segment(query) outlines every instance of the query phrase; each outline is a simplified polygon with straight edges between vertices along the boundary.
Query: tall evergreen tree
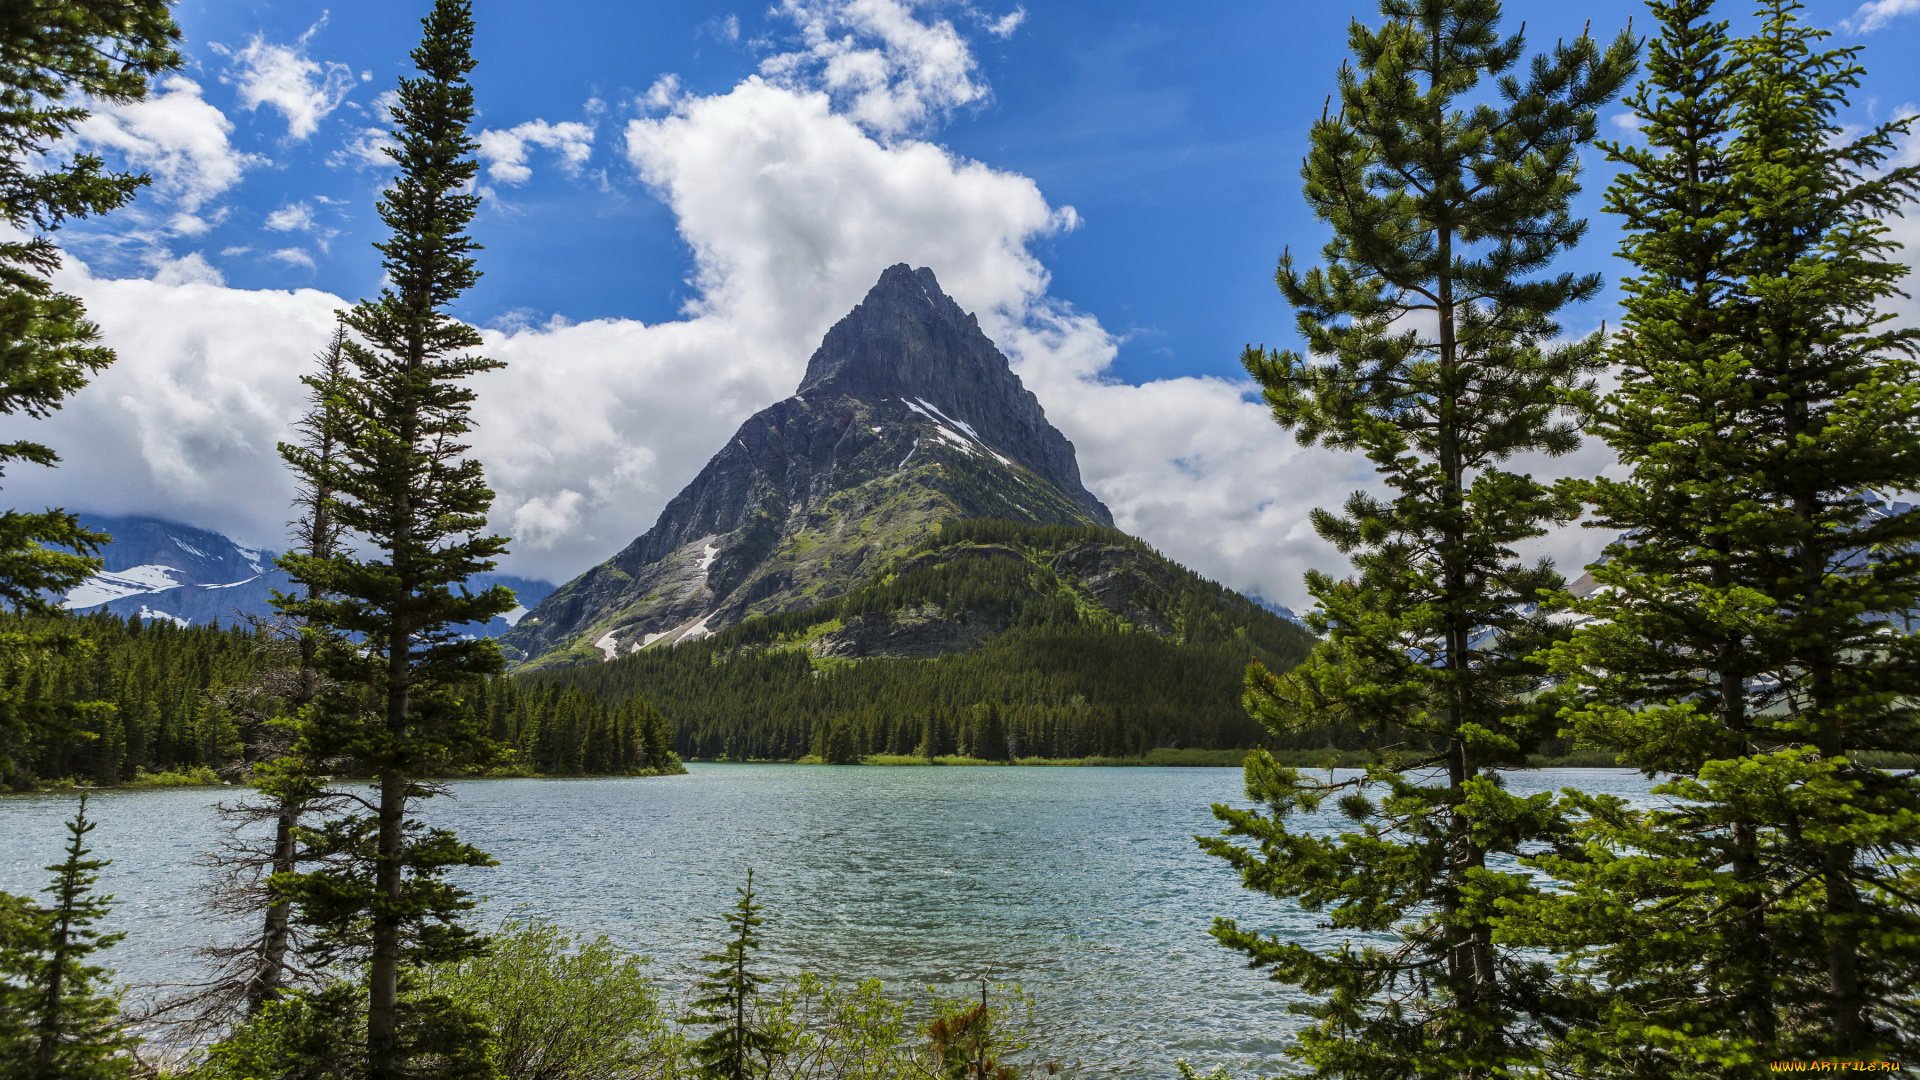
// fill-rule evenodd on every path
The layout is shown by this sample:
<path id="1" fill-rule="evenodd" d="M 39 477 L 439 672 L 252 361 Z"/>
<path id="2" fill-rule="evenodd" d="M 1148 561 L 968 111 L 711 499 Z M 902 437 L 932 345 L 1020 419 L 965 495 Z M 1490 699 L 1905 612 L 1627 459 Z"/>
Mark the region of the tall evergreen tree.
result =
<path id="1" fill-rule="evenodd" d="M 329 685 L 317 667 L 326 628 L 303 626 L 300 620 L 279 616 L 248 616 L 262 661 L 247 681 L 209 694 L 242 716 L 250 728 L 251 790 L 241 801 L 216 805 L 227 835 L 195 860 L 212 873 L 200 906 L 225 921 L 252 925 L 239 935 L 196 948 L 209 976 L 156 1004 L 143 1020 L 167 1024 L 188 1039 L 227 1027 L 242 1015 L 252 1017 L 300 983 L 318 983 L 319 975 L 301 962 L 302 929 L 294 919 L 292 889 L 297 888 L 297 871 L 313 856 L 303 834 L 320 816 L 345 806 L 345 797 L 325 784 L 326 763 L 308 761 L 293 745 L 300 717 Z M 337 322 L 328 344 L 315 358 L 319 370 L 302 378 L 309 388 L 309 409 L 298 424 L 300 447 L 322 467 L 320 477 L 301 476 L 290 528 L 295 552 L 322 559 L 333 553 L 337 539 L 324 472 L 338 457 L 337 424 L 328 422 L 346 370 L 344 322 Z M 310 584 L 303 599 L 320 600 L 324 594 Z"/>
<path id="2" fill-rule="evenodd" d="M 396 145 L 387 151 L 400 169 L 378 206 L 392 237 L 379 245 L 389 283 L 377 299 L 358 303 L 345 317 L 348 373 L 338 380 L 324 424 L 339 442 L 338 458 L 329 465 L 303 446 L 282 446 L 294 470 L 325 491 L 334 524 L 356 540 L 323 557 L 289 554 L 282 562 L 310 596 L 282 600 L 280 609 L 326 632 L 320 668 L 342 687 L 309 715 L 301 752 L 312 758 L 349 756 L 377 778 L 364 814 L 330 822 L 315 838 L 316 849 L 346 861 L 287 883 L 323 950 L 363 950 L 368 964 L 367 1051 L 371 1078 L 398 1078 L 407 1068 L 400 993 L 406 969 L 476 955 L 484 943 L 457 920 L 473 903 L 443 879 L 451 867 L 489 865 L 493 861 L 446 830 L 425 830 L 412 816 L 416 802 L 437 792 L 426 778 L 491 749 L 464 702 L 466 689 L 503 665 L 494 641 L 465 639 L 454 627 L 508 612 L 516 601 L 504 586 L 473 594 L 464 584 L 505 550 L 506 539 L 483 534 L 492 497 L 477 461 L 463 457 L 473 391 L 462 380 L 501 365 L 471 353 L 481 336 L 445 310 L 477 277 L 467 226 L 479 202 L 470 187 L 475 176 L 470 5 L 466 0 L 436 0 L 412 59 L 421 74 L 401 80 L 392 115 Z"/>
<path id="3" fill-rule="evenodd" d="M 311 816 L 340 805 L 339 796 L 326 788 L 320 764 L 295 751 L 256 764 L 253 781 L 259 798 L 236 808 L 237 823 L 272 822 L 271 848 L 243 852 L 229 895 L 236 905 L 259 912 L 263 929 L 243 947 L 244 962 L 251 968 L 244 984 L 244 1003 L 249 1016 L 282 995 L 302 974 L 295 962 L 296 929 L 292 917 L 296 872 L 306 855 L 301 835 Z M 351 391 L 347 366 L 347 327 L 343 317 L 316 360 L 319 370 L 302 378 L 310 392 L 310 407 L 298 425 L 303 436 L 299 448 L 318 468 L 299 477 L 293 533 L 296 551 L 317 561 L 332 558 L 339 546 L 340 526 L 333 513 L 330 473 L 338 465 L 345 422 L 339 413 L 341 391 Z M 295 728 L 326 686 L 318 666 L 327 627 L 297 623 L 286 628 L 297 635 L 297 659 L 282 695 L 288 716 L 277 726 Z M 304 600 L 314 604 L 327 598 L 319 582 L 308 582 Z"/>
<path id="4" fill-rule="evenodd" d="M 54 291 L 50 278 L 60 259 L 52 235 L 66 220 L 105 213 L 129 202 L 150 179 L 142 173 L 111 173 L 97 155 L 77 154 L 63 165 L 54 147 L 90 114 L 81 102 L 89 98 L 125 104 L 145 96 L 149 78 L 183 63 L 173 44 L 180 37 L 164 0 L 20 0 L 0 8 L 0 217 L 15 235 L 0 239 L 0 416 L 45 418 L 113 359 L 78 298 Z M 51 595 L 66 592 L 102 566 L 95 553 L 110 538 L 82 527 L 77 517 L 62 510 L 0 510 L 0 600 L 20 611 L 52 611 Z M 27 780 L 20 753 L 31 741 L 80 725 L 85 711 L 67 707 L 24 709 L 0 699 L 0 782 Z M 70 633 L 0 635 L 0 678 L 30 678 L 47 653 L 79 648 Z M 0 475 L 14 461 L 52 467 L 59 459 L 52 447 L 26 438 L 0 443 Z"/>
<path id="5" fill-rule="evenodd" d="M 1495 0 L 1382 0 L 1383 26 L 1350 28 L 1355 64 L 1339 73 L 1339 108 L 1314 125 L 1303 175 L 1309 205 L 1333 228 L 1323 267 L 1301 272 L 1283 255 L 1276 279 L 1315 358 L 1251 347 L 1243 358 L 1278 421 L 1302 441 L 1366 453 L 1391 496 L 1352 495 L 1341 514 L 1315 510 L 1315 528 L 1354 560 L 1356 577 L 1308 576 L 1318 607 L 1308 622 L 1327 639 L 1304 664 L 1284 678 L 1255 665 L 1248 670 L 1247 704 L 1277 736 L 1348 722 L 1375 733 L 1378 762 L 1355 780 L 1313 781 L 1257 752 L 1249 757 L 1246 788 L 1265 810 L 1215 809 L 1227 827 L 1201 843 L 1239 868 L 1247 886 L 1329 913 L 1331 929 L 1363 939 L 1324 952 L 1218 921 L 1216 938 L 1321 1000 L 1297 1007 L 1315 1019 L 1291 1051 L 1319 1077 L 1491 1077 L 1536 1061 L 1547 966 L 1496 938 L 1502 907 L 1536 888 L 1509 860 L 1565 831 L 1552 799 L 1512 797 L 1499 778 L 1555 732 L 1552 709 L 1534 698 L 1546 672 L 1532 656 L 1554 633 L 1533 605 L 1561 581 L 1550 565 L 1521 562 L 1514 546 L 1575 515 L 1573 500 L 1502 464 L 1519 452 L 1567 453 L 1578 443 L 1561 402 L 1600 365 L 1600 336 L 1559 345 L 1555 313 L 1598 292 L 1598 276 L 1546 273 L 1554 257 L 1579 242 L 1585 224 L 1570 217 L 1580 147 L 1594 139 L 1596 112 L 1634 72 L 1636 45 L 1625 33 L 1604 50 L 1585 33 L 1516 71 L 1525 42 L 1499 34 Z M 1290 827 L 1290 819 L 1334 796 L 1355 830 L 1339 836 Z"/>
<path id="6" fill-rule="evenodd" d="M 0 416 L 46 417 L 113 359 L 77 297 L 54 291 L 50 278 L 60 259 L 51 235 L 65 220 L 103 214 L 129 202 L 150 179 L 144 174 L 110 172 L 97 155 L 76 154 L 65 164 L 52 152 L 89 114 L 85 99 L 122 103 L 143 99 L 151 77 L 183 63 L 174 45 L 180 36 L 164 0 L 17 0 L 0 8 L 0 216 L 16 235 L 0 242 Z M 100 567 L 90 555 L 109 538 L 81 527 L 76 516 L 55 509 L 33 514 L 10 509 L 0 513 L 0 598 L 17 607 L 44 611 L 48 592 L 64 592 Z M 0 472 L 13 461 L 52 466 L 59 456 L 45 444 L 23 439 L 0 444 Z"/>
<path id="7" fill-rule="evenodd" d="M 1920 606 L 1920 513 L 1898 511 L 1880 494 L 1920 488 L 1920 330 L 1892 327 L 1878 308 L 1905 276 L 1883 222 L 1920 189 L 1920 168 L 1883 169 L 1905 121 L 1850 134 L 1836 116 L 1859 77 L 1858 49 L 1822 50 L 1790 0 L 1769 1 L 1754 36 L 1730 40 L 1707 0 L 1655 4 L 1662 26 L 1648 81 L 1632 99 L 1646 144 L 1608 148 L 1626 166 L 1607 199 L 1626 227 L 1626 326 L 1612 349 L 1621 387 L 1588 403 L 1592 425 L 1631 470 L 1626 478 L 1569 485 L 1597 508 L 1595 526 L 1628 531 L 1592 572 L 1602 588 L 1572 606 L 1590 620 L 1553 652 L 1553 666 L 1584 694 L 1571 716 L 1581 738 L 1666 781 L 1667 807 L 1636 814 L 1616 800 L 1585 798 L 1584 851 L 1539 862 L 1573 890 L 1535 903 L 1524 938 L 1572 950 L 1570 965 L 1598 988 L 1561 1052 L 1582 1075 L 1761 1076 L 1770 1061 L 1814 1057 L 1909 1058 L 1919 1049 L 1912 987 L 1920 976 L 1920 830 L 1915 776 L 1873 767 L 1862 753 L 1920 751 L 1914 713 L 1920 646 L 1904 614 Z"/>
<path id="8" fill-rule="evenodd" d="M 753 1024 L 752 999 L 767 979 L 749 966 L 753 952 L 760 944 L 756 930 L 763 924 L 753 888 L 753 873 L 749 869 L 746 884 L 737 889 L 739 898 L 733 910 L 723 915 L 730 937 L 722 951 L 705 955 L 701 961 L 718 965 L 696 984 L 701 996 L 692 1002 L 687 1022 L 713 1029 L 691 1049 L 701 1077 L 711 1080 L 746 1080 L 765 1071 L 765 1066 L 784 1050 L 780 1039 Z"/>
<path id="9" fill-rule="evenodd" d="M 126 1052 L 139 1041 L 121 1029 L 118 997 L 105 989 L 108 972 L 87 960 L 124 936 L 96 929 L 109 912 L 113 897 L 94 893 L 98 873 L 107 861 L 90 859 L 86 838 L 97 826 L 86 819 L 84 794 L 74 817 L 68 824 L 67 859 L 47 868 L 54 876 L 48 905 L 16 903 L 0 906 L 0 1078 L 7 1080 L 105 1080 L 130 1075 L 133 1062 Z"/>

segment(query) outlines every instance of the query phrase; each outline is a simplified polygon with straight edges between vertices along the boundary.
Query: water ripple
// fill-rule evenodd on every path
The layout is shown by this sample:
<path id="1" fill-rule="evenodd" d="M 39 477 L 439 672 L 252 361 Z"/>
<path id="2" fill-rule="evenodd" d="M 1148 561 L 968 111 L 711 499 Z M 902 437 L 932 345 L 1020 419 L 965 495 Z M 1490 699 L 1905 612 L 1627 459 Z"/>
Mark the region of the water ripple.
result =
<path id="1" fill-rule="evenodd" d="M 497 857 L 501 867 L 465 872 L 460 883 L 484 896 L 487 919 L 528 912 L 656 957 L 664 980 L 680 985 L 718 936 L 718 917 L 751 866 L 763 891 L 767 962 L 850 978 L 879 977 L 903 997 L 933 986 L 955 994 L 983 973 L 1022 983 L 1039 1001 L 1041 1021 L 1061 1056 L 1112 1076 L 1166 1075 L 1173 1059 L 1273 1072 L 1296 1020 L 1286 1012 L 1288 993 L 1246 968 L 1205 933 L 1217 914 L 1280 935 L 1320 941 L 1315 917 L 1241 889 L 1226 866 L 1198 851 L 1192 835 L 1213 831 L 1212 802 L 1244 803 L 1237 769 L 893 768 L 696 765 L 685 778 L 479 781 L 453 784 L 454 797 L 429 802 L 426 815 Z M 111 956 L 126 980 L 151 983 L 190 973 L 184 950 L 203 940 L 211 927 L 192 907 L 200 876 L 188 863 L 213 835 L 210 803 L 236 793 L 199 790 L 103 793 L 95 797 L 97 854 L 114 860 L 102 883 L 119 898 L 113 921 L 131 935 Z M 0 890 L 34 892 L 56 854 L 71 796 L 0 796 Z M 1567 786 L 1644 797 L 1646 782 L 1618 770 L 1556 770 L 1515 776 L 1517 792 Z"/>

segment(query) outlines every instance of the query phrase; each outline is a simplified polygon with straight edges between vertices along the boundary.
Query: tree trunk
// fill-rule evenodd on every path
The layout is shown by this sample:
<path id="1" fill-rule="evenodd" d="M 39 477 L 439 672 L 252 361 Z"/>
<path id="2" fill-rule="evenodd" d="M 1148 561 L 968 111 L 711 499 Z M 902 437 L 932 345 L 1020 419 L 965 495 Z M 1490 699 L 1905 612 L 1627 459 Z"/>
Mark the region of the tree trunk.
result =
<path id="1" fill-rule="evenodd" d="M 1737 917 L 1743 948 L 1749 959 L 1745 987 L 1741 995 L 1748 1036 L 1763 1050 L 1777 1042 L 1777 1017 L 1772 995 L 1773 951 L 1766 921 L 1767 905 L 1764 873 L 1758 857 L 1758 827 L 1752 822 L 1739 821 L 1732 824 L 1731 868 L 1736 886 L 1752 889 Z M 1738 757 L 1746 753 L 1746 688 L 1738 660 L 1743 643 L 1731 639 L 1722 646 L 1720 664 L 1723 727 L 1728 733 L 1725 756 Z M 1716 583 L 1724 587 L 1728 577 L 1723 567 L 1716 567 Z"/>
<path id="2" fill-rule="evenodd" d="M 398 1044 L 397 1005 L 401 942 L 399 921 L 395 912 L 401 895 L 402 877 L 400 864 L 407 781 L 397 774 L 381 777 L 376 879 L 377 900 L 371 923 L 372 950 L 369 972 L 369 1007 L 367 1028 L 370 1080 L 400 1080 L 402 1073 Z"/>
<path id="3" fill-rule="evenodd" d="M 1856 853 L 1852 846 L 1842 843 L 1821 845 L 1820 866 L 1826 911 L 1824 931 L 1828 972 L 1829 1023 L 1832 1053 L 1850 1057 L 1860 1048 L 1864 1032 L 1864 1006 L 1860 994 L 1857 948 L 1851 921 L 1858 904 L 1851 879 Z M 1846 748 L 1834 678 L 1835 661 L 1825 640 L 1813 643 L 1800 658 L 1805 672 L 1807 705 L 1817 724 L 1816 747 L 1823 760 L 1843 757 Z M 1794 513 L 1800 527 L 1796 553 L 1801 582 L 1800 609 L 1809 616 L 1824 604 L 1825 544 L 1816 520 L 1820 504 L 1818 490 L 1797 477 L 1791 484 Z M 1798 398 L 1787 402 L 1785 432 L 1791 446 L 1808 433 L 1810 425 L 1806 400 Z M 1782 341 L 1793 341 L 1789 327 L 1780 327 Z"/>
<path id="4" fill-rule="evenodd" d="M 401 946 L 398 910 L 403 890 L 402 858 L 409 778 L 394 770 L 381 774 L 376 865 L 376 905 L 372 920 L 372 953 L 369 974 L 368 1044 L 370 1080 L 401 1080 L 397 1007 Z M 403 620 L 396 620 L 389 646 L 388 731 L 396 737 L 404 735 L 409 725 L 410 633 Z"/>
<path id="5" fill-rule="evenodd" d="M 265 910 L 260 964 L 247 990 L 247 1013 L 256 1014 L 265 1003 L 282 997 L 286 981 L 285 967 L 289 941 L 291 903 L 277 898 Z M 284 799 L 277 810 L 275 841 L 271 862 L 272 874 L 289 874 L 295 869 L 295 843 L 293 831 L 301 812 L 301 806 Z"/>
<path id="6" fill-rule="evenodd" d="M 73 899 L 71 880 L 63 880 L 56 926 L 49 961 L 49 975 L 44 1006 L 39 1024 L 41 1031 L 37 1042 L 35 1059 L 41 1073 L 48 1076 L 61 1035 L 65 967 L 71 935 L 70 915 Z"/>

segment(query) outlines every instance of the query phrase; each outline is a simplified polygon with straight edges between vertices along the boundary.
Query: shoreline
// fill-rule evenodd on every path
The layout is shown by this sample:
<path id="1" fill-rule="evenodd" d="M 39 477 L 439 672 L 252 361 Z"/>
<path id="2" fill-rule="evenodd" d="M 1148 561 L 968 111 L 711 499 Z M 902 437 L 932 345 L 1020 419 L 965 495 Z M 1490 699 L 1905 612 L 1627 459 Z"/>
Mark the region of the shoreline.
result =
<path id="1" fill-rule="evenodd" d="M 1141 757 L 1025 758 L 997 761 L 945 754 L 932 759 L 909 755 L 874 755 L 841 765 L 886 768 L 938 767 L 943 768 L 1242 768 L 1247 750 L 1184 750 L 1160 749 Z M 0 796 L 89 792 L 121 792 L 224 787 L 249 789 L 250 782 L 219 780 L 209 768 L 154 774 L 128 783 L 96 785 L 56 781 L 27 789 L 0 791 Z M 1321 770 L 1365 768 L 1370 762 L 1366 754 L 1354 751 L 1270 751 L 1281 767 Z M 434 779 L 456 781 L 530 779 L 550 781 L 659 778 L 686 774 L 685 768 L 631 773 L 556 775 L 510 772 L 443 776 Z M 1531 759 L 1523 770 L 1570 769 L 1634 770 L 1608 753 L 1591 751 Z M 694 764 L 794 765 L 817 766 L 830 764 L 815 754 L 798 759 L 687 759 Z M 1881 768 L 1913 768 L 1918 762 L 1876 760 L 1866 763 Z M 342 775 L 339 780 L 347 782 L 365 778 Z"/>
<path id="2" fill-rule="evenodd" d="M 1242 768 L 1249 750 L 1187 750 L 1159 749 L 1139 757 L 1029 758 L 990 760 L 945 754 L 931 759 L 913 755 L 869 755 L 856 762 L 839 763 L 846 766 L 887 767 L 1137 767 L 1186 768 L 1199 767 Z M 1367 754 L 1356 751 L 1268 751 L 1282 767 L 1314 769 L 1363 768 L 1371 762 Z M 1575 768 L 1631 768 L 1618 763 L 1612 754 L 1587 752 L 1554 757 L 1535 758 L 1527 764 L 1526 769 Z M 796 759 L 688 759 L 702 764 L 753 764 L 822 765 L 830 764 L 816 754 Z"/>
<path id="3" fill-rule="evenodd" d="M 30 788 L 0 790 L 0 796 L 92 792 L 118 792 L 190 789 L 227 788 L 251 790 L 254 786 L 250 780 L 222 780 L 207 766 L 189 770 L 145 775 L 128 782 L 112 784 L 91 784 L 75 783 L 69 778 L 47 781 Z M 524 779 L 557 780 L 614 779 L 648 779 L 686 774 L 685 767 L 678 766 L 670 770 L 652 770 L 624 773 L 554 775 L 510 771 L 439 776 L 423 779 L 453 781 Z M 343 775 L 324 779 L 346 783 L 371 779 L 367 776 Z"/>

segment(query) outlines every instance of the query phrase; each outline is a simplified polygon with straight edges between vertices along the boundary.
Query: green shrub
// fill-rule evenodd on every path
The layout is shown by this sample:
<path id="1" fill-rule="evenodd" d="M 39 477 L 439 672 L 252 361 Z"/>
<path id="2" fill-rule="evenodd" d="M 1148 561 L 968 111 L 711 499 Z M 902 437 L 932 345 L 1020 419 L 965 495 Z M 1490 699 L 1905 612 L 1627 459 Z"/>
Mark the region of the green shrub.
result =
<path id="1" fill-rule="evenodd" d="M 207 1050 L 203 1060 L 186 1074 L 193 1080 L 362 1080 L 367 1074 L 365 1022 L 367 989 L 360 983 L 334 982 L 315 992 L 293 991 L 281 1000 L 272 1001 Z M 398 1012 L 401 1060 L 408 1075 L 443 1080 L 501 1080 L 491 1060 L 492 1041 L 486 1026 L 475 1011 L 407 980 Z"/>
<path id="2" fill-rule="evenodd" d="M 425 971 L 420 980 L 421 990 L 442 995 L 484 1019 L 493 1031 L 493 1060 L 506 1080 L 617 1080 L 668 1075 L 678 1055 L 677 1037 L 668 1030 L 646 960 L 623 950 L 603 936 L 588 941 L 544 922 L 504 923 L 485 956 Z"/>
<path id="3" fill-rule="evenodd" d="M 1032 1002 L 1018 987 L 1002 985 L 975 1000 L 931 1000 L 932 1021 L 920 1026 L 907 1021 L 907 1006 L 885 995 L 880 980 L 865 980 L 849 985 L 803 971 L 755 1004 L 753 1027 L 785 1050 L 767 1064 L 767 1080 L 892 1080 L 897 1077 L 930 1080 L 970 1077 L 972 1067 L 987 1063 L 986 1080 L 1009 1080 L 1022 1074 L 1013 1058 L 1030 1048 L 1034 1030 Z"/>
<path id="4" fill-rule="evenodd" d="M 137 767 L 134 775 L 125 786 L 136 788 L 164 788 L 202 786 L 219 786 L 223 783 L 211 767 L 201 765 L 151 773 Z"/>
<path id="5" fill-rule="evenodd" d="M 317 992 L 294 991 L 283 999 L 266 1003 L 258 1013 L 236 1027 L 227 1037 L 209 1047 L 202 1063 L 188 1074 L 198 1080 L 353 1080 L 364 1074 L 364 1007 L 358 986 L 336 982 Z"/>

